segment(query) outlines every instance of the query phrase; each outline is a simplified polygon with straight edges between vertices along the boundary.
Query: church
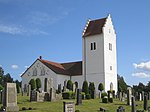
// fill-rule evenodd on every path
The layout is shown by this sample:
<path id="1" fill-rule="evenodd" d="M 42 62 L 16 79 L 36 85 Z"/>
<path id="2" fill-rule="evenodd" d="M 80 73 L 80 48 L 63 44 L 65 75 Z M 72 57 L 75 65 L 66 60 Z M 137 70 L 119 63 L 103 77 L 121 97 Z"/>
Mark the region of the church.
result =
<path id="1" fill-rule="evenodd" d="M 116 93 L 118 89 L 117 84 L 117 58 L 116 53 L 117 55 L 116 46 L 116 35 L 115 31 L 110 14 L 107 17 L 99 19 L 93 20 L 88 20 L 83 31 L 82 38 L 82 61 L 64 63 L 60 63 L 47 60 L 43 59 L 41 55 L 21 76 L 22 80 L 22 88 L 24 88 L 28 85 L 30 80 L 33 79 L 40 78 L 42 83 L 42 85 L 41 90 L 44 91 L 44 84 L 45 80 L 49 79 L 53 80 L 53 88 L 57 89 L 60 84 L 62 88 L 64 85 L 64 81 L 69 80 L 73 82 L 78 82 L 79 88 L 82 88 L 83 81 L 94 82 L 96 91 L 98 94 L 98 87 L 99 83 L 103 83 L 106 92 L 111 89 L 115 90 Z"/>

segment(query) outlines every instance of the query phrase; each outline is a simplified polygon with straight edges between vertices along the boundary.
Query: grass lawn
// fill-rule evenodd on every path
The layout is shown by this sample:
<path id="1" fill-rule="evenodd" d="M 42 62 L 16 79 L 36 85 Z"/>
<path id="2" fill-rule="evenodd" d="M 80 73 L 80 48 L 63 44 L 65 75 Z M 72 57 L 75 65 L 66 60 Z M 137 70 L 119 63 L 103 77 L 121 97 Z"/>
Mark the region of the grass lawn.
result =
<path id="1" fill-rule="evenodd" d="M 71 101 L 76 102 L 76 100 L 64 100 L 53 102 L 29 102 L 29 97 L 25 96 L 21 96 L 19 93 L 18 98 L 18 105 L 20 109 L 21 112 L 22 108 L 22 107 L 26 107 L 27 108 L 31 107 L 35 110 L 27 110 L 23 112 L 63 112 L 63 101 Z M 101 103 L 101 100 L 99 99 L 94 99 L 89 100 L 82 100 L 83 102 L 83 104 L 78 106 L 75 106 L 76 111 L 77 110 L 80 110 L 80 112 L 99 112 L 99 108 L 101 107 L 105 108 L 109 110 L 109 112 L 116 112 L 116 111 L 119 106 L 123 106 L 124 107 L 126 112 L 131 112 L 131 107 L 126 105 L 126 100 L 125 102 L 121 102 L 117 99 L 114 99 L 114 103 L 106 103 L 108 104 Z M 143 109 L 143 101 L 137 101 L 136 104 L 138 104 L 137 109 Z M 150 100 L 149 103 L 147 104 L 150 104 Z M 2 106 L 1 103 L 0 106 Z"/>

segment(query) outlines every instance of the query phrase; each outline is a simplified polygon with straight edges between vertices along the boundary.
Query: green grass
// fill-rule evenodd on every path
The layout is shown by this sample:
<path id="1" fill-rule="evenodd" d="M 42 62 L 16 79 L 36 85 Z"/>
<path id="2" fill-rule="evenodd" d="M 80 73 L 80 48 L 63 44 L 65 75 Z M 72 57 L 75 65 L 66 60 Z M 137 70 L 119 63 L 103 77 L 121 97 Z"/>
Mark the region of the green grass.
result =
<path id="1" fill-rule="evenodd" d="M 21 96 L 19 93 L 18 98 L 18 105 L 21 112 L 22 108 L 23 107 L 29 108 L 30 107 L 34 109 L 35 110 L 30 110 L 22 111 L 23 112 L 63 112 L 63 101 L 71 101 L 76 102 L 76 100 L 64 100 L 53 102 L 29 102 L 29 97 L 25 96 Z M 101 100 L 99 99 L 92 99 L 90 100 L 82 100 L 82 105 L 77 106 L 76 104 L 75 108 L 76 110 L 80 110 L 80 112 L 99 112 L 99 108 L 101 107 L 105 108 L 109 110 L 109 112 L 116 112 L 116 111 L 119 106 L 123 106 L 124 107 L 126 112 L 131 112 L 131 107 L 126 105 L 126 100 L 125 102 L 121 102 L 117 99 L 114 100 L 114 103 L 106 103 L 108 104 L 101 103 Z M 135 108 L 139 109 L 143 109 L 143 101 L 139 101 L 135 103 L 138 104 L 138 107 Z M 2 106 L 1 103 L 0 106 Z M 149 103 L 150 105 L 150 100 Z"/>

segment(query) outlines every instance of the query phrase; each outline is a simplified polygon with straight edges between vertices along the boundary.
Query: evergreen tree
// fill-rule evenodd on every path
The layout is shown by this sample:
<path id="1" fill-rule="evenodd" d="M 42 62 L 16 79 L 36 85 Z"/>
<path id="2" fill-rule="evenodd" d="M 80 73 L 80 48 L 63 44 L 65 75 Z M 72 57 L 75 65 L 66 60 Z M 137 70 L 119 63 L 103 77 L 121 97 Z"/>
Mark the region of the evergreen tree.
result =
<path id="1" fill-rule="evenodd" d="M 37 90 L 38 92 L 40 87 L 41 89 L 41 81 L 38 77 L 36 80 L 36 84 Z"/>
<path id="2" fill-rule="evenodd" d="M 73 90 L 73 84 L 71 80 L 68 80 L 67 83 L 67 89 L 72 90 Z"/>
<path id="3" fill-rule="evenodd" d="M 120 77 L 119 75 L 117 76 L 118 80 L 118 89 L 123 90 L 121 91 L 126 92 L 127 90 L 127 86 L 126 82 L 125 82 L 123 77 Z"/>
<path id="4" fill-rule="evenodd" d="M 91 96 L 91 98 L 94 98 L 94 94 L 95 88 L 94 82 L 90 82 L 89 87 L 89 93 Z"/>
<path id="5" fill-rule="evenodd" d="M 82 92 L 86 93 L 84 94 L 89 94 L 88 82 L 86 81 L 84 81 L 82 87 Z"/>
<path id="6" fill-rule="evenodd" d="M 17 80 L 13 82 L 17 83 L 16 84 L 17 93 L 20 93 L 20 82 Z"/>
<path id="7" fill-rule="evenodd" d="M 31 86 L 31 90 L 37 89 L 36 88 L 36 81 L 33 79 L 32 78 L 29 82 L 29 83 Z"/>
<path id="8" fill-rule="evenodd" d="M 101 82 L 98 87 L 98 90 L 102 92 L 104 90 L 104 86 Z"/>

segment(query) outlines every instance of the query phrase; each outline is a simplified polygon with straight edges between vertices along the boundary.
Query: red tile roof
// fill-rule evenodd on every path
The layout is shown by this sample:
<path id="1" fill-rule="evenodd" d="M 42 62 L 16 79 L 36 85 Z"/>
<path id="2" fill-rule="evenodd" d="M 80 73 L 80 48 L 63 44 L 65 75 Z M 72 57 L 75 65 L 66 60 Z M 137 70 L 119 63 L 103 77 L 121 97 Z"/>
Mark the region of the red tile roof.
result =
<path id="1" fill-rule="evenodd" d="M 101 18 L 103 19 L 100 19 L 89 21 L 89 23 L 86 29 L 85 28 L 85 33 L 84 31 L 83 37 L 91 36 L 92 35 L 101 34 L 102 33 L 102 29 L 106 21 L 106 18 Z"/>
<path id="2" fill-rule="evenodd" d="M 58 63 L 46 60 L 39 59 L 39 61 L 40 61 L 53 71 L 58 74 L 68 75 L 71 76 L 78 75 L 82 75 L 82 61 L 75 62 L 63 63 Z"/>

